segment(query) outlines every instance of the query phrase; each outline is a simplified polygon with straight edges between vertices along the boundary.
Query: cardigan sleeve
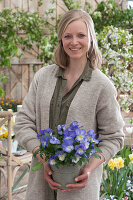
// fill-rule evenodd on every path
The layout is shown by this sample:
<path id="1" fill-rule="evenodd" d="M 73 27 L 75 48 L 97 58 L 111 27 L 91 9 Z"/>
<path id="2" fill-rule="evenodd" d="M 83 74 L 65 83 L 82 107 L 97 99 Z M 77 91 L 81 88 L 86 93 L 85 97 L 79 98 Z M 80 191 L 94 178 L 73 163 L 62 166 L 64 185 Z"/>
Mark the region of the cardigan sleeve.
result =
<path id="1" fill-rule="evenodd" d="M 99 147 L 102 151 L 102 155 L 105 157 L 105 161 L 106 163 L 123 147 L 124 141 L 124 134 L 123 130 L 124 122 L 122 118 L 119 105 L 117 101 L 117 93 L 115 88 L 113 84 L 109 81 L 106 86 L 102 89 L 100 94 L 99 97 L 96 112 L 98 129 L 99 141 Z"/>
<path id="2" fill-rule="evenodd" d="M 35 75 L 33 80 L 30 86 L 29 91 L 24 100 L 23 103 L 21 110 L 17 113 L 16 117 L 16 121 L 14 127 L 15 136 L 18 141 L 20 145 L 24 146 L 25 149 L 31 152 L 35 147 L 40 145 L 40 143 L 38 139 L 37 138 L 36 118 L 36 97 L 37 87 L 39 75 L 40 71 L 38 74 L 38 71 Z"/>

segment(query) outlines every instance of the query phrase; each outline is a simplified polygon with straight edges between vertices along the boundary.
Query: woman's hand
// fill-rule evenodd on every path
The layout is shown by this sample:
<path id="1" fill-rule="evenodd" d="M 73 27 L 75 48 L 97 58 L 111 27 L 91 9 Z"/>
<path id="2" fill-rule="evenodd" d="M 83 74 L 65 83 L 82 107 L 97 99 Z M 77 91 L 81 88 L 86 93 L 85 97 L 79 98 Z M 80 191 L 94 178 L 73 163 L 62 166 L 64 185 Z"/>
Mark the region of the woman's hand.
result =
<path id="1" fill-rule="evenodd" d="M 75 181 L 78 182 L 74 184 L 70 184 L 66 185 L 66 187 L 70 187 L 71 189 L 66 190 L 62 190 L 62 192 L 67 191 L 71 191 L 83 188 L 85 187 L 88 181 L 89 177 L 91 173 L 91 172 L 88 171 L 88 166 L 86 165 L 85 164 L 84 168 L 81 169 L 80 173 L 81 175 L 75 178 Z"/>
<path id="2" fill-rule="evenodd" d="M 51 189 L 55 190 L 59 190 L 60 189 L 56 187 L 62 186 L 61 185 L 53 181 L 52 176 L 51 178 L 52 172 L 52 171 L 49 164 L 47 163 L 49 162 L 45 162 L 44 165 L 44 176 L 49 185 Z"/>
<path id="3" fill-rule="evenodd" d="M 42 157 L 41 158 L 39 152 L 36 156 L 37 159 L 43 163 L 44 167 L 44 177 L 48 183 L 50 187 L 50 188 L 55 190 L 60 189 L 55 187 L 61 186 L 61 185 L 53 181 L 52 176 L 51 178 L 52 172 L 52 171 L 49 164 L 47 163 L 49 162 L 45 162 L 45 155 L 43 155 L 43 160 Z M 35 152 L 35 151 L 39 149 L 39 147 L 35 147 L 33 151 L 34 154 Z"/>
<path id="4" fill-rule="evenodd" d="M 65 186 L 70 187 L 73 189 L 63 190 L 61 191 L 69 191 L 78 189 L 83 188 L 85 187 L 90 176 L 93 171 L 100 165 L 105 161 L 105 159 L 103 155 L 99 153 L 96 153 L 102 158 L 98 159 L 100 158 L 96 158 L 92 156 L 89 161 L 89 163 L 85 165 L 82 169 L 80 174 L 82 174 L 74 179 L 76 180 L 74 181 L 78 182 L 74 184 L 69 184 Z"/>

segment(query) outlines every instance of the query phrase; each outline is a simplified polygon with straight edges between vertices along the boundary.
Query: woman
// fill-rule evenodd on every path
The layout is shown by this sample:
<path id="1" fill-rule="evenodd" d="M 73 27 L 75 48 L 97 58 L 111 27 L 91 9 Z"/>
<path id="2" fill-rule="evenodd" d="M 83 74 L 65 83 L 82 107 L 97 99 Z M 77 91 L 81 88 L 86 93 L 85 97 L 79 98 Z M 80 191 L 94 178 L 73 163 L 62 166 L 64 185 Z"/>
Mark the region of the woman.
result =
<path id="1" fill-rule="evenodd" d="M 36 136 L 39 130 L 48 128 L 49 127 L 55 130 L 58 124 L 65 124 L 69 125 L 74 120 L 78 121 L 86 130 L 93 129 L 99 138 L 99 148 L 103 151 L 100 155 L 102 159 L 92 158 L 90 159 L 89 163 L 84 166 L 81 172 L 81 175 L 74 180 L 78 183 L 66 185 L 72 189 L 64 190 L 57 189 L 58 184 L 53 181 L 51 177 L 52 171 L 47 163 L 45 163 L 38 154 L 32 161 L 32 166 L 40 159 L 44 164 L 44 169 L 36 172 L 30 171 L 29 182 L 27 192 L 26 200 L 56 200 L 98 200 L 102 173 L 102 163 L 107 162 L 122 148 L 124 139 L 123 127 L 124 125 L 120 112 L 119 106 L 116 97 L 116 91 L 113 85 L 107 77 L 98 69 L 101 65 L 101 55 L 98 49 L 93 22 L 90 16 L 85 11 L 79 10 L 71 10 L 64 15 L 60 22 L 58 30 L 58 45 L 55 54 L 55 64 L 42 68 L 36 73 L 31 85 L 28 93 L 24 100 L 22 108 L 17 115 L 16 123 L 14 129 L 19 143 L 25 147 L 29 151 L 34 153 L 39 147 L 40 143 Z"/>

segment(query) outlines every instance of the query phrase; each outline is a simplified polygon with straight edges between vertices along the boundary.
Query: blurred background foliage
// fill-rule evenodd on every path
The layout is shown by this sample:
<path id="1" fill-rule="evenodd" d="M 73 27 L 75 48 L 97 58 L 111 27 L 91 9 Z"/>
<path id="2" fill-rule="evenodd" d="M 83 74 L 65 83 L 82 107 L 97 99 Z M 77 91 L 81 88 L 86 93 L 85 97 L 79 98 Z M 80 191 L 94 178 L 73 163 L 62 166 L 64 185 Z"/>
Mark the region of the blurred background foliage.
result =
<path id="1" fill-rule="evenodd" d="M 128 112 L 133 110 L 133 75 L 132 77 L 133 69 L 133 9 L 119 9 L 118 4 L 113 0 L 108 1 L 99 3 L 97 9 L 92 12 L 91 6 L 88 2 L 85 4 L 84 11 L 89 12 L 94 22 L 97 36 L 98 44 L 103 56 L 103 62 L 101 70 L 112 80 L 118 91 L 118 99 L 121 106 L 121 110 Z M 22 58 L 24 54 L 25 50 L 31 51 L 31 55 L 32 54 L 46 65 L 53 63 L 53 54 L 57 44 L 57 29 L 61 16 L 57 19 L 50 14 L 55 13 L 55 9 L 50 9 L 45 13 L 45 17 L 40 17 L 38 12 L 31 13 L 17 10 L 14 12 L 10 9 L 5 9 L 0 12 L 0 67 L 10 67 L 13 58 L 15 57 Z M 81 8 L 81 4 L 80 0 L 75 1 L 73 0 L 63 0 L 68 10 L 76 8 Z M 6 83 L 7 77 L 0 76 L 0 82 Z M 4 96 L 4 92 L 0 85 L 0 96 Z M 42 4 L 42 0 L 38 0 L 39 6 L 43 5 Z M 51 24 L 48 19 L 50 18 L 51 21 L 55 22 L 55 25 Z"/>

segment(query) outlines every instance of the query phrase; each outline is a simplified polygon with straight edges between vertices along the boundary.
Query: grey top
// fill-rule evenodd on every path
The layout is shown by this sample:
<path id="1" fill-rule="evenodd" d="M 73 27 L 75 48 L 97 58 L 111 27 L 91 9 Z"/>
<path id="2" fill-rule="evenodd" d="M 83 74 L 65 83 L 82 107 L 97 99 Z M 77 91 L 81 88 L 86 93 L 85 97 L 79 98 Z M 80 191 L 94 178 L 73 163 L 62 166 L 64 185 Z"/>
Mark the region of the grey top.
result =
<path id="1" fill-rule="evenodd" d="M 107 163 L 122 147 L 124 142 L 124 136 L 123 129 L 124 123 L 120 112 L 120 108 L 116 98 L 117 97 L 117 93 L 115 88 L 109 79 L 98 69 L 93 69 L 91 79 L 88 81 L 83 81 L 75 95 L 71 103 L 67 114 L 66 123 L 67 127 L 72 121 L 78 121 L 79 125 L 83 126 L 87 130 L 92 129 L 98 134 L 99 140 L 99 146 Z M 33 80 L 30 86 L 29 91 L 24 100 L 23 105 L 21 109 L 18 113 L 16 117 L 16 123 L 14 127 L 15 134 L 17 139 L 21 145 L 25 147 L 28 151 L 32 152 L 35 147 L 40 145 L 40 142 L 37 138 L 37 133 L 41 130 L 45 129 L 49 127 L 49 114 L 50 102 L 56 85 L 57 79 L 56 74 L 59 68 L 57 65 L 54 64 L 49 66 L 41 68 L 35 75 Z M 57 200 L 99 200 L 99 193 L 102 169 L 102 165 L 100 165 L 91 175 L 85 188 L 74 191 L 68 192 L 63 192 L 57 191 Z M 28 187 L 26 196 L 26 200 L 54 200 L 54 193 L 49 187 L 47 183 L 44 179 L 44 173 L 43 169 L 36 172 L 30 171 Z M 35 157 L 32 161 L 31 167 L 38 161 Z"/>
<path id="2" fill-rule="evenodd" d="M 63 72 L 63 68 L 59 68 L 56 74 L 57 80 L 55 88 L 50 104 L 49 124 L 49 127 L 55 131 L 56 131 L 57 126 L 58 124 L 62 125 L 66 123 L 67 114 L 71 103 L 79 88 L 83 81 L 89 81 L 91 77 L 92 71 L 93 70 L 90 66 L 90 62 L 88 59 L 88 61 L 83 72 L 79 78 L 74 84 L 70 90 L 69 91 L 69 92 L 64 95 L 64 92 L 66 87 L 67 79 L 64 78 Z"/>

